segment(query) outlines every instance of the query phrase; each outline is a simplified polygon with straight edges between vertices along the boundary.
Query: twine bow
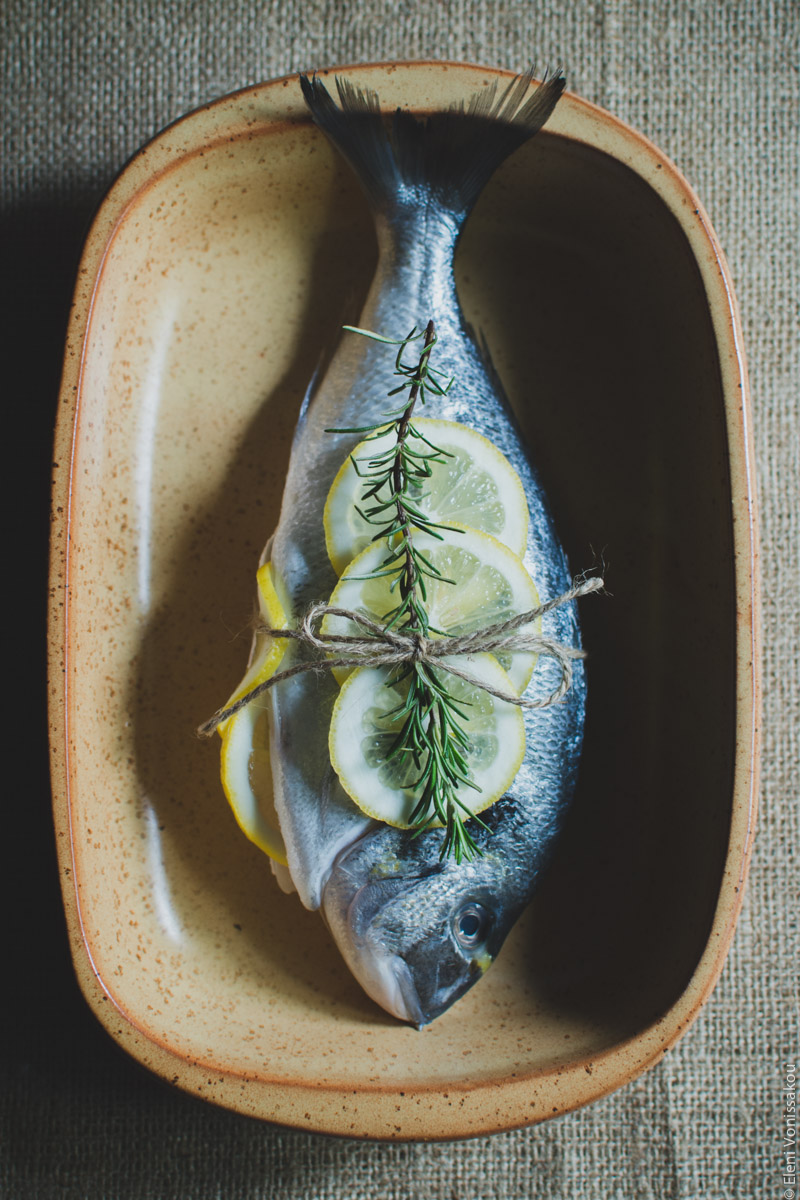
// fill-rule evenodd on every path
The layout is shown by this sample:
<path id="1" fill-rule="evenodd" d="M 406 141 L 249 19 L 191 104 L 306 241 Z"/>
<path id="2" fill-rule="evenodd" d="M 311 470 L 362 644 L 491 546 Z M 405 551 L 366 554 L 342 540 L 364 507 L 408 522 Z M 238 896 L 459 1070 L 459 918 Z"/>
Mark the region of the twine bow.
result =
<path id="1" fill-rule="evenodd" d="M 412 663 L 425 663 L 447 672 L 509 704 L 530 709 L 547 707 L 562 700 L 572 685 L 572 662 L 585 657 L 585 651 L 523 629 L 552 610 L 604 587 L 602 578 L 576 580 L 568 591 L 534 609 L 467 634 L 432 638 L 417 631 L 389 629 L 353 610 L 317 603 L 310 606 L 297 629 L 283 629 L 261 626 L 258 630 L 276 639 L 292 639 L 326 656 L 302 661 L 273 675 L 230 705 L 220 710 L 198 728 L 198 735 L 209 737 L 218 726 L 277 684 L 299 674 L 357 667 L 392 667 Z M 450 659 L 472 653 L 527 652 L 550 656 L 558 662 L 561 672 L 559 684 L 548 696 L 538 700 L 528 699 L 490 685 L 457 666 Z M 326 616 L 342 617 L 357 625 L 362 632 L 354 635 L 321 632 L 319 627 Z M 331 656 L 330 651 L 333 646 L 347 647 L 340 654 Z"/>

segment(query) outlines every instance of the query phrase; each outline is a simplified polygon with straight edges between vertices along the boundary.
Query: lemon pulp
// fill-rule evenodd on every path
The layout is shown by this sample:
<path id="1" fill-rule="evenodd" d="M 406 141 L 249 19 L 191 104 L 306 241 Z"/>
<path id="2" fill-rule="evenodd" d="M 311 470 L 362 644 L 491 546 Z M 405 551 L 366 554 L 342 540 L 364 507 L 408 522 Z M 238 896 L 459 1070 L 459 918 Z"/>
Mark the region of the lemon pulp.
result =
<path id="1" fill-rule="evenodd" d="M 329 739 L 331 761 L 345 790 L 364 813 L 395 827 L 407 828 L 420 795 L 415 787 L 421 769 L 411 755 L 388 757 L 399 728 L 398 718 L 388 715 L 403 701 L 408 683 L 389 668 L 361 667 L 352 672 L 341 689 L 333 711 Z M 463 726 L 470 740 L 466 755 L 469 771 L 478 789 L 461 784 L 456 795 L 472 814 L 481 812 L 497 800 L 513 782 L 521 764 L 525 747 L 524 721 L 520 709 L 437 667 L 434 671 L 469 717 Z M 513 690 L 509 678 L 492 655 L 480 654 L 452 661 L 482 682 L 505 692 Z"/>
<path id="2" fill-rule="evenodd" d="M 409 447 L 419 453 L 433 453 L 424 438 L 448 454 L 442 463 L 433 463 L 430 479 L 409 482 L 408 496 L 431 521 L 448 524 L 455 522 L 489 533 L 520 556 L 524 553 L 529 518 L 527 501 L 521 480 L 505 456 L 485 437 L 466 426 L 455 422 L 415 417 L 411 424 L 423 438 L 409 438 Z M 396 437 L 393 429 L 379 437 L 360 442 L 339 470 L 326 499 L 323 519 L 328 553 L 337 574 L 341 574 L 351 560 L 370 543 L 378 528 L 359 514 L 365 481 L 357 472 L 352 460 L 356 459 L 362 472 L 369 469 L 369 462 L 392 450 Z"/>
<path id="3" fill-rule="evenodd" d="M 430 534 L 414 533 L 414 546 L 440 571 L 443 579 L 425 577 L 426 607 L 432 631 L 453 635 L 470 633 L 536 608 L 540 600 L 533 581 L 518 556 L 489 535 L 460 525 L 452 530 L 441 530 L 441 541 Z M 389 551 L 384 539 L 367 547 L 348 567 L 330 597 L 330 605 L 362 613 L 378 623 L 385 623 L 386 615 L 400 602 L 396 576 L 367 577 L 377 570 Z M 527 686 L 536 662 L 535 654 L 517 652 L 498 654 L 498 659 L 508 673 L 512 688 L 519 696 Z M 358 631 L 355 625 L 344 618 L 327 615 L 322 624 L 323 633 L 352 634 Z M 336 668 L 336 676 L 340 683 L 347 679 L 348 670 Z M 526 630 L 540 632 L 541 619 L 537 619 Z"/>

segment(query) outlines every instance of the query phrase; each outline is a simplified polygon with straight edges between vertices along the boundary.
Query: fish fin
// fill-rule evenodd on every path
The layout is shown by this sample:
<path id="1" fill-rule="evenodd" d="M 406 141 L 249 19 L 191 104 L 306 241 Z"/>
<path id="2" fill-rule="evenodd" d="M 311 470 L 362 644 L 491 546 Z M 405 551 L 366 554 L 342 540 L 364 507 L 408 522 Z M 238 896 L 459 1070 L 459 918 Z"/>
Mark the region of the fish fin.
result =
<path id="1" fill-rule="evenodd" d="M 553 110 L 566 84 L 560 69 L 533 88 L 533 70 L 515 78 L 499 93 L 496 81 L 464 102 L 419 118 L 398 107 L 389 126 L 383 119 L 378 94 L 336 76 L 339 106 L 318 77 L 299 76 L 303 93 L 315 122 L 345 156 L 356 173 L 373 207 L 380 212 L 419 204 L 422 195 L 447 210 L 466 217 L 486 182 L 504 159 L 541 129 Z"/>
<path id="2" fill-rule="evenodd" d="M 293 440 L 294 445 L 300 438 L 310 410 L 320 385 L 337 350 L 343 327 L 356 322 L 363 302 L 355 289 L 351 286 L 344 289 L 342 301 L 340 306 L 338 319 L 332 323 L 333 334 L 326 337 L 318 357 L 317 363 L 303 397 L 298 413 Z"/>
<path id="3" fill-rule="evenodd" d="M 322 377 L 325 354 L 321 355 L 304 394 L 298 414 L 293 441 L 297 441 L 299 435 L 306 421 L 309 409 L 317 389 L 319 383 Z"/>
<path id="4" fill-rule="evenodd" d="M 270 867 L 282 892 L 287 895 L 296 893 L 297 889 L 288 867 L 275 861 L 274 859 L 270 859 Z"/>
<path id="5" fill-rule="evenodd" d="M 275 534 L 273 532 L 268 539 L 262 552 L 258 564 L 260 568 L 271 560 L 271 555 Z M 251 657 L 256 644 L 256 635 L 254 631 L 251 652 Z"/>
<path id="6" fill-rule="evenodd" d="M 493 388 L 507 409 L 511 412 L 511 406 L 499 373 L 491 353 L 485 331 L 481 328 L 476 329 L 470 323 L 465 321 L 465 326 L 469 334 L 478 346 L 480 351 L 482 361 Z"/>
<path id="7" fill-rule="evenodd" d="M 515 413 L 492 355 L 484 329 L 477 329 L 464 319 L 464 328 L 479 349 L 482 364 L 489 379 L 493 392 L 501 403 L 521 442 L 525 446 L 527 441 Z"/>

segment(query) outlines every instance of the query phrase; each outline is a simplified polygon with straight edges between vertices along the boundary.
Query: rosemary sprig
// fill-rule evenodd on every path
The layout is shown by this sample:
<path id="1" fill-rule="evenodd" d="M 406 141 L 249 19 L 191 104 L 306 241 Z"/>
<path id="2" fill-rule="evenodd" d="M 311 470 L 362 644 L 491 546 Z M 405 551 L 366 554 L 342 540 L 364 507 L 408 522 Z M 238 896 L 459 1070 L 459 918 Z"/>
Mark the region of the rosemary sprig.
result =
<path id="1" fill-rule="evenodd" d="M 357 473 L 365 482 L 358 514 L 377 529 L 372 541 L 386 540 L 387 553 L 374 572 L 362 578 L 392 577 L 391 589 L 398 601 L 382 618 L 386 627 L 426 635 L 442 632 L 431 627 L 427 607 L 426 578 L 450 583 L 415 543 L 415 532 L 423 532 L 441 540 L 440 529 L 452 528 L 430 520 L 420 508 L 426 481 L 430 479 L 434 466 L 453 456 L 428 440 L 411 422 L 417 402 L 425 404 L 426 394 L 446 395 L 453 381 L 430 366 L 430 355 L 437 340 L 432 320 L 423 333 L 414 327 L 404 339 L 391 339 L 348 325 L 344 329 L 398 348 L 394 372 L 402 381 L 387 394 L 391 397 L 408 392 L 400 406 L 386 413 L 383 422 L 358 428 L 330 430 L 339 433 L 367 434 L 366 441 L 377 440 L 393 432 L 393 445 L 371 457 L 350 458 Z M 486 828 L 458 796 L 458 789 L 464 785 L 481 791 L 470 774 L 467 755 L 470 744 L 464 725 L 469 718 L 434 668 L 425 662 L 412 662 L 397 679 L 409 683 L 404 701 L 384 717 L 401 726 L 387 754 L 387 761 L 409 754 L 419 775 L 413 785 L 420 795 L 409 819 L 416 836 L 438 821 L 446 829 L 439 859 L 471 860 L 482 853 L 465 823 L 470 817 Z M 424 343 L 417 363 L 404 362 L 406 347 L 422 337 Z"/>

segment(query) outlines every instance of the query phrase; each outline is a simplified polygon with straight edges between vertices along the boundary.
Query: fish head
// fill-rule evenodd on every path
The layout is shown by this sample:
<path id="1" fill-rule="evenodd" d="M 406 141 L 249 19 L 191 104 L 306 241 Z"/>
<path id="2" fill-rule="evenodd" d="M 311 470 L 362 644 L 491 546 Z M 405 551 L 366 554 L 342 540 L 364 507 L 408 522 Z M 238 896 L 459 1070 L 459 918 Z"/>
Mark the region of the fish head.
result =
<path id="1" fill-rule="evenodd" d="M 406 832 L 385 827 L 364 837 L 339 857 L 323 893 L 323 915 L 353 975 L 372 999 L 396 1017 L 422 1027 L 443 1013 L 486 972 L 523 906 L 501 859 L 490 852 L 472 863 L 439 862 L 442 832 L 433 830 L 416 839 Z"/>

